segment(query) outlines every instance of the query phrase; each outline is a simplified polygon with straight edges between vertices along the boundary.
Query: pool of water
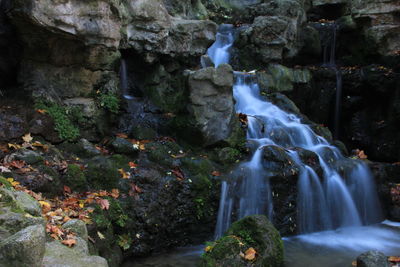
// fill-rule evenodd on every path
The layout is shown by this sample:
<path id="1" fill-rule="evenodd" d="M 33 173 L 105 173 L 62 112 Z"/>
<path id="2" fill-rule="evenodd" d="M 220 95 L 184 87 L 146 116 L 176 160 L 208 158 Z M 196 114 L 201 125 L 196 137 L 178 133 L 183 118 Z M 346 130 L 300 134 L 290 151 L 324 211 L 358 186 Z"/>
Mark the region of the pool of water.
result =
<path id="1" fill-rule="evenodd" d="M 360 254 L 369 250 L 378 250 L 383 252 L 389 256 L 400 256 L 400 223 L 386 221 L 377 225 L 362 227 L 354 227 L 344 228 L 333 231 L 328 231 L 303 235 L 287 238 L 283 238 L 285 246 L 285 266 L 289 267 L 342 267 L 351 266 L 352 261 Z M 150 257 L 127 262 L 122 265 L 124 267 L 196 267 L 199 261 L 199 257 L 203 252 L 203 246 L 194 246 L 192 247 L 180 248 L 165 254 L 154 255 Z"/>

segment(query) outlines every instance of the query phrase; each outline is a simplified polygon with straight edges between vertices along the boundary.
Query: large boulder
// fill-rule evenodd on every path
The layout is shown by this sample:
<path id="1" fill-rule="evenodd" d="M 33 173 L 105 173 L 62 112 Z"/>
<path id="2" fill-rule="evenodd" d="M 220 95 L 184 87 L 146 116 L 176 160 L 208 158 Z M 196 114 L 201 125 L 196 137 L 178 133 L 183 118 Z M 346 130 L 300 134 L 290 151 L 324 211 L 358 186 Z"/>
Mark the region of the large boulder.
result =
<path id="1" fill-rule="evenodd" d="M 238 50 L 239 66 L 250 68 L 256 67 L 266 63 L 275 62 L 294 57 L 298 52 L 300 45 L 298 41 L 301 27 L 305 20 L 305 12 L 303 6 L 299 1 L 286 0 L 284 1 L 272 1 L 258 5 L 252 14 L 255 18 L 252 24 L 248 27 L 244 27 L 240 32 L 235 44 Z"/>
<path id="2" fill-rule="evenodd" d="M 279 233 L 264 215 L 253 215 L 245 218 L 233 224 L 227 232 L 225 236 L 216 241 L 207 248 L 205 254 L 203 254 L 201 266 L 208 267 L 226 266 L 235 267 L 251 266 L 264 267 L 276 267 L 283 266 L 283 243 Z M 255 252 L 255 258 L 251 257 L 252 251 Z"/>
<path id="3" fill-rule="evenodd" d="M 6 239 L 0 242 L 0 265 L 5 267 L 20 266 L 24 266 L 41 267 L 42 260 L 45 250 L 45 243 L 46 237 L 45 230 L 43 225 L 33 225 L 35 226 L 30 226 L 20 231 Z"/>
<path id="4" fill-rule="evenodd" d="M 230 65 L 224 64 L 215 69 L 211 67 L 192 72 L 189 77 L 189 99 L 190 103 L 188 107 L 189 111 L 194 123 L 199 131 L 201 138 L 204 140 L 203 145 L 211 145 L 228 140 L 238 123 L 234 108 L 234 100 L 232 95 L 233 77 L 233 71 Z"/>
<path id="5" fill-rule="evenodd" d="M 87 243 L 83 239 L 77 238 L 78 247 L 70 248 L 66 246 L 62 245 L 59 241 L 55 241 L 46 243 L 45 251 L 42 265 L 39 266 L 48 267 L 59 266 L 80 267 L 84 266 L 91 267 L 108 267 L 108 263 L 104 258 L 97 256 L 90 256 L 87 247 Z"/>
<path id="6" fill-rule="evenodd" d="M 127 28 L 127 46 L 134 49 L 138 52 L 143 54 L 144 60 L 150 63 L 157 59 L 157 54 L 173 56 L 200 56 L 205 53 L 207 48 L 215 40 L 216 24 L 210 21 L 180 19 L 170 16 L 162 0 L 141 0 L 139 1 L 130 1 L 128 7 L 130 16 Z"/>

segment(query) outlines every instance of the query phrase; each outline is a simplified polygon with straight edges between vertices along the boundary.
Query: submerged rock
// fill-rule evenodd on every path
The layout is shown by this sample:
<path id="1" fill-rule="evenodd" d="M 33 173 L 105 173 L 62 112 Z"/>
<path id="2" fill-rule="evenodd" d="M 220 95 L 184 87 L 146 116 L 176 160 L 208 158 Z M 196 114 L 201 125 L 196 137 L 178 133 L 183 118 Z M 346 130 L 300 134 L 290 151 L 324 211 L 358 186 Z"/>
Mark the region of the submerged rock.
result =
<path id="1" fill-rule="evenodd" d="M 364 253 L 357 257 L 357 267 L 390 267 L 387 256 L 385 256 L 382 252 L 376 251 L 369 251 Z"/>
<path id="2" fill-rule="evenodd" d="M 200 266 L 205 267 L 227 266 L 234 267 L 252 266 L 257 267 L 276 267 L 283 266 L 283 243 L 279 233 L 264 215 L 252 215 L 232 224 L 225 236 L 214 242 L 206 248 L 206 252 L 202 255 L 202 262 Z M 255 251 L 255 257 L 249 256 Z"/>

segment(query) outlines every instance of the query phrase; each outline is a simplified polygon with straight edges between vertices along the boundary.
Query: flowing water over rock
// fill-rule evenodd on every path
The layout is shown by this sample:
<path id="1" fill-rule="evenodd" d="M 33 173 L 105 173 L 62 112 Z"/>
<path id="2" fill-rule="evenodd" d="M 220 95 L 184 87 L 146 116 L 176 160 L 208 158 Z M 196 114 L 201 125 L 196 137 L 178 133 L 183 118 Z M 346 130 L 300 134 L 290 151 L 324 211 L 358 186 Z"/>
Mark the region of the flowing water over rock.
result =
<path id="1" fill-rule="evenodd" d="M 242 164 L 239 168 L 238 173 L 244 179 L 237 179 L 231 182 L 223 182 L 218 222 L 216 232 L 217 237 L 221 236 L 230 224 L 234 213 L 234 219 L 239 219 L 250 214 L 267 214 L 273 220 L 272 194 L 269 184 L 269 170 L 263 163 L 262 152 L 265 147 L 273 146 L 282 148 L 300 170 L 298 185 L 298 227 L 300 233 L 307 233 L 338 228 L 348 226 L 360 226 L 378 222 L 381 218 L 378 199 L 373 180 L 367 166 L 360 161 L 344 158 L 339 150 L 322 137 L 315 134 L 309 126 L 302 123 L 300 118 L 293 114 L 287 113 L 261 96 L 254 75 L 250 74 L 237 72 L 235 84 L 233 89 L 236 102 L 236 112 L 248 115 L 248 130 L 247 137 L 253 148 L 253 155 L 251 160 Z M 209 51 L 209 55 L 216 65 L 229 62 L 229 50 L 231 46 L 226 40 L 226 36 L 234 36 L 226 32 L 227 27 L 223 27 L 224 33 L 217 36 L 217 41 Z M 301 148 L 313 152 L 318 155 L 319 163 L 323 171 L 321 177 L 305 162 L 300 159 L 296 148 Z M 339 162 L 351 167 L 344 171 Z"/>

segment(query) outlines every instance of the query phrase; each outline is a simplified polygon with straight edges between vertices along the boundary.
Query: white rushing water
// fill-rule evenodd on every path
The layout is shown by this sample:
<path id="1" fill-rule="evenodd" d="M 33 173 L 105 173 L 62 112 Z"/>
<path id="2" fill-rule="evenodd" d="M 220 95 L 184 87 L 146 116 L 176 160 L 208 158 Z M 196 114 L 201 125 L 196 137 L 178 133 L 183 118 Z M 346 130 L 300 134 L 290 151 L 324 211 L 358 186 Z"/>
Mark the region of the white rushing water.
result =
<path id="1" fill-rule="evenodd" d="M 263 98 L 260 94 L 257 82 L 254 75 L 236 72 L 233 92 L 236 103 L 236 112 L 248 115 L 248 125 L 247 138 L 253 145 L 253 154 L 251 160 L 242 164 L 239 168 L 243 178 L 228 182 L 223 182 L 216 236 L 221 236 L 227 229 L 232 221 L 232 214 L 235 214 L 235 219 L 254 214 L 266 214 L 273 221 L 273 209 L 272 196 L 269 181 L 269 170 L 263 166 L 262 149 L 266 146 L 277 146 L 283 148 L 300 170 L 298 182 L 298 199 L 297 203 L 298 213 L 298 225 L 299 233 L 308 233 L 345 227 L 361 226 L 379 222 L 381 218 L 379 203 L 374 183 L 367 165 L 360 161 L 345 158 L 338 149 L 322 137 L 317 135 L 308 125 L 302 123 L 300 118 L 281 109 Z M 226 25 L 221 25 L 216 41 L 207 52 L 216 66 L 225 63 L 229 63 L 231 49 L 234 39 L 234 27 Z M 311 167 L 301 160 L 295 148 L 302 148 L 316 153 L 324 174 L 320 178 Z M 348 171 L 339 173 L 337 162 L 343 162 L 347 167 Z"/>

